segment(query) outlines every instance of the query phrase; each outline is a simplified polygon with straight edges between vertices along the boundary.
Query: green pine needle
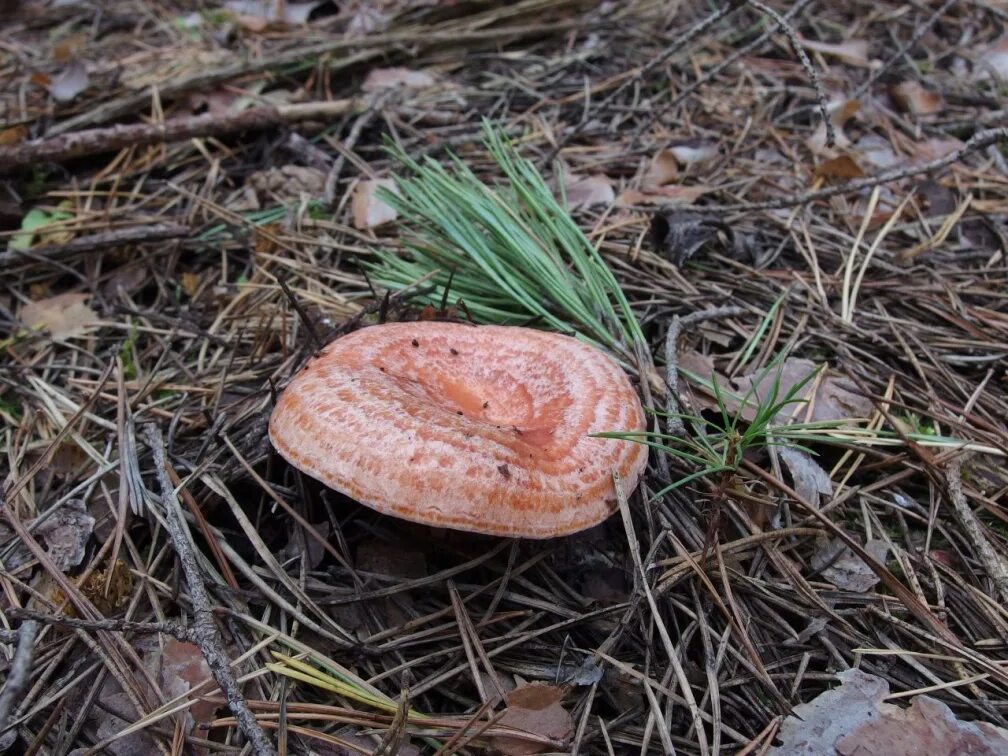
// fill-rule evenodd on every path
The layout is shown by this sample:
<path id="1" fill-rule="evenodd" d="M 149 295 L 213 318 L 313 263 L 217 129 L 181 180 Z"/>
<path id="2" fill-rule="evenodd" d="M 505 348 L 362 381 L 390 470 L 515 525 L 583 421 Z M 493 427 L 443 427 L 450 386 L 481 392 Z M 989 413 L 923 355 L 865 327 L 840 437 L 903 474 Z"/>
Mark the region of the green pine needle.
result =
<path id="1" fill-rule="evenodd" d="M 539 326 L 578 336 L 604 347 L 632 364 L 645 340 L 625 295 L 599 253 L 557 200 L 532 163 L 521 156 L 499 131 L 484 119 L 484 143 L 506 179 L 506 183 L 488 187 L 459 158 L 452 156 L 448 168 L 429 158 L 416 162 L 395 145 L 388 148 L 408 174 L 394 177 L 399 194 L 383 190 L 380 198 L 399 212 L 407 258 L 388 250 L 378 251 L 378 263 L 369 267 L 374 278 L 384 287 L 399 291 L 432 272 L 435 289 L 424 296 L 425 303 L 439 306 L 451 276 L 450 301 L 461 298 L 474 319 L 484 323 L 519 324 L 533 321 Z"/>

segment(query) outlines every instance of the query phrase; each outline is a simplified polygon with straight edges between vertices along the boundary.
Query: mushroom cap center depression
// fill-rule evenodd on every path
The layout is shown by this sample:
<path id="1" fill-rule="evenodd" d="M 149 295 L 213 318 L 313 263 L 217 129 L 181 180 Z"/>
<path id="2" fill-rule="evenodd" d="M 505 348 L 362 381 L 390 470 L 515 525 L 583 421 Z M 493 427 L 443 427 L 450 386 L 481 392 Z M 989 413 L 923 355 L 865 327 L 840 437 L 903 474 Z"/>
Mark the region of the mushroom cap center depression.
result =
<path id="1" fill-rule="evenodd" d="M 386 367 L 384 375 L 403 391 L 442 409 L 446 415 L 465 418 L 475 424 L 514 432 L 516 443 L 536 448 L 541 455 L 550 456 L 550 442 L 571 401 L 562 384 L 552 382 L 548 370 L 540 375 L 535 399 L 526 384 L 527 378 L 520 378 L 504 369 L 489 367 L 473 360 L 473 356 L 457 349 L 448 362 L 432 358 L 427 362 L 422 377 L 417 377 L 412 369 L 406 374 Z M 461 369 L 466 378 L 458 376 Z"/>

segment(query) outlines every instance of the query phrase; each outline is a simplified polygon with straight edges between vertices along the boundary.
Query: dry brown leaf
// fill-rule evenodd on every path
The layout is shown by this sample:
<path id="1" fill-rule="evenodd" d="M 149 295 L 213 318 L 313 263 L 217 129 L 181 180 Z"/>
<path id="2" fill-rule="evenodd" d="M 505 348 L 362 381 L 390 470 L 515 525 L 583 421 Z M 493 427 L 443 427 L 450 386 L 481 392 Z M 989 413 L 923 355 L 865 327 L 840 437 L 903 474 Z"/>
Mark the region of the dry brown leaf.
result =
<path id="1" fill-rule="evenodd" d="M 870 400 L 853 391 L 842 378 L 828 374 L 822 378 L 812 378 L 794 398 L 808 400 L 803 403 L 788 405 L 775 419 L 775 423 L 786 423 L 792 416 L 799 422 L 854 421 L 868 417 L 874 409 Z M 739 412 L 742 398 L 749 394 L 749 399 L 741 410 L 742 418 L 750 422 L 755 416 L 755 405 L 760 399 L 769 397 L 775 381 L 779 381 L 777 395 L 780 400 L 798 384 L 820 368 L 813 362 L 800 358 L 787 358 L 775 369 L 754 371 L 746 375 L 730 380 L 719 374 L 712 374 L 722 391 L 722 398 L 729 413 Z M 681 371 L 692 373 L 705 381 L 711 380 L 713 365 L 710 358 L 691 350 L 679 353 L 679 366 Z M 712 394 L 705 388 L 701 388 L 707 407 L 716 407 Z"/>
<path id="2" fill-rule="evenodd" d="M 851 65 L 865 67 L 870 66 L 869 53 L 869 46 L 867 41 L 854 39 L 839 43 L 827 43 L 799 38 L 802 47 L 842 61 Z"/>
<path id="3" fill-rule="evenodd" d="M 917 163 L 929 162 L 943 158 L 953 153 L 961 148 L 964 144 L 960 140 L 952 138 L 932 138 L 918 142 L 914 144 L 914 153 L 912 158 L 912 162 Z"/>
<path id="4" fill-rule="evenodd" d="M 394 220 L 398 217 L 397 211 L 376 196 L 377 189 L 382 186 L 398 194 L 396 186 L 392 179 L 378 179 L 359 182 L 355 188 L 352 200 L 352 208 L 353 224 L 356 229 L 367 229 L 376 227 Z"/>
<path id="5" fill-rule="evenodd" d="M 691 204 L 703 195 L 713 190 L 713 187 L 702 185 L 692 185 L 690 186 L 671 186 L 655 187 L 647 191 L 643 191 L 631 188 L 624 191 L 616 200 L 617 204 L 621 206 L 626 206 L 648 204 L 662 205 L 683 204 Z"/>
<path id="6" fill-rule="evenodd" d="M 507 708 L 498 723 L 503 726 L 511 727 L 552 740 L 561 741 L 569 737 L 573 731 L 573 720 L 561 703 L 564 694 L 562 689 L 542 683 L 529 683 L 515 689 L 506 696 Z M 548 745 L 512 737 L 500 736 L 492 739 L 492 746 L 506 756 L 523 756 L 551 749 Z"/>
<path id="7" fill-rule="evenodd" d="M 565 193 L 569 209 L 574 209 L 602 204 L 607 205 L 614 202 L 615 196 L 611 181 L 603 174 L 595 174 L 587 176 L 579 176 L 575 174 L 566 174 L 564 178 Z"/>
<path id="8" fill-rule="evenodd" d="M 0 146 L 12 146 L 18 144 L 23 141 L 28 137 L 28 129 L 23 125 L 17 125 L 4 129 L 0 130 Z"/>
<path id="9" fill-rule="evenodd" d="M 642 180 L 641 186 L 645 188 L 665 186 L 678 178 L 679 172 L 678 162 L 673 152 L 669 149 L 663 149 L 656 154 Z"/>
<path id="10" fill-rule="evenodd" d="M 203 655 L 197 646 L 170 637 L 164 644 L 158 659 L 160 666 L 158 675 L 161 686 L 169 698 L 181 697 L 197 686 L 209 682 L 192 698 L 196 699 L 187 711 L 193 720 L 189 731 L 195 733 L 200 724 L 208 722 L 213 719 L 217 705 L 198 698 L 206 696 L 222 695 L 220 689 L 214 681 L 209 667 Z"/>
<path id="11" fill-rule="evenodd" d="M 21 309 L 20 320 L 29 329 L 42 329 L 48 332 L 54 340 L 60 341 L 85 334 L 98 322 L 97 314 L 85 303 L 90 299 L 90 294 L 70 292 L 28 303 Z"/>
<path id="12" fill-rule="evenodd" d="M 45 546 L 49 557 L 57 568 L 64 572 L 80 565 L 84 557 L 87 543 L 94 529 L 95 519 L 87 511 L 86 505 L 82 499 L 70 499 L 59 506 L 34 527 L 34 534 Z"/>
<path id="13" fill-rule="evenodd" d="M 925 88 L 918 81 L 907 81 L 889 87 L 889 95 L 900 110 L 916 115 L 928 115 L 940 111 L 943 103 L 940 95 Z"/>
<path id="14" fill-rule="evenodd" d="M 825 470 L 816 462 L 812 458 L 809 453 L 791 447 L 780 447 L 777 454 L 790 472 L 794 483 L 794 489 L 804 500 L 818 506 L 821 495 L 830 496 L 833 491 L 831 480 Z"/>
<path id="15" fill-rule="evenodd" d="M 851 156 L 844 154 L 827 160 L 819 164 L 815 170 L 815 178 L 848 180 L 865 176 L 864 172 L 855 160 Z"/>
<path id="16" fill-rule="evenodd" d="M 877 585 L 880 579 L 873 570 L 840 539 L 829 539 L 822 537 L 817 543 L 821 546 L 812 557 L 811 562 L 812 568 L 821 572 L 822 577 L 841 590 L 863 593 Z M 863 547 L 875 560 L 884 564 L 889 548 L 888 542 L 877 539 L 871 539 Z"/>
<path id="17" fill-rule="evenodd" d="M 384 89 L 399 87 L 420 89 L 432 86 L 436 81 L 431 75 L 423 71 L 416 71 L 402 67 L 378 68 L 370 70 L 361 86 L 363 92 L 372 92 Z"/>
<path id="18" fill-rule="evenodd" d="M 860 110 L 860 101 L 851 99 L 841 98 L 831 100 L 826 108 L 831 122 L 834 127 L 835 137 L 834 149 L 843 149 L 850 146 L 850 142 L 843 130 L 843 126 Z M 826 146 L 827 136 L 827 128 L 825 123 L 820 120 L 815 132 L 806 140 L 806 144 L 814 154 L 832 154 Z"/>
<path id="19" fill-rule="evenodd" d="M 958 719 L 945 704 L 924 695 L 914 697 L 909 708 L 883 702 L 889 692 L 889 683 L 883 679 L 855 669 L 849 669 L 836 674 L 842 684 L 821 694 L 811 701 L 794 707 L 794 712 L 783 721 L 778 736 L 782 744 L 769 750 L 773 756 L 819 756 L 824 753 L 842 756 L 915 756 L 922 753 L 931 756 L 997 756 L 1008 752 L 1008 730 L 983 722 L 966 722 Z"/>
<path id="20" fill-rule="evenodd" d="M 51 53 L 52 60 L 59 62 L 68 62 L 88 43 L 88 36 L 83 33 L 77 33 L 62 39 L 53 45 Z"/>

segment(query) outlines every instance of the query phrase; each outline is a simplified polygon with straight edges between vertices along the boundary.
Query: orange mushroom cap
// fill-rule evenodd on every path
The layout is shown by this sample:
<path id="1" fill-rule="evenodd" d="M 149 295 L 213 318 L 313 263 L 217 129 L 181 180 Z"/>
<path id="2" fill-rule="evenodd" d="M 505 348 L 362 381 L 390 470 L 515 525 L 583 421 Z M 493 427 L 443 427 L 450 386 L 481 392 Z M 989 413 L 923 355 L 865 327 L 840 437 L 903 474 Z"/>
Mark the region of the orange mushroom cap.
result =
<path id="1" fill-rule="evenodd" d="M 280 397 L 270 419 L 269 436 L 280 454 L 302 471 L 379 512 L 430 525 L 501 536 L 547 538 L 573 533 L 604 521 L 616 508 L 612 471 L 619 471 L 629 493 L 636 485 L 647 458 L 647 446 L 631 441 L 590 437 L 598 431 L 644 431 L 645 415 L 628 377 L 614 360 L 594 347 L 570 337 L 524 328 L 423 321 L 370 326 L 332 341 L 297 374 Z"/>

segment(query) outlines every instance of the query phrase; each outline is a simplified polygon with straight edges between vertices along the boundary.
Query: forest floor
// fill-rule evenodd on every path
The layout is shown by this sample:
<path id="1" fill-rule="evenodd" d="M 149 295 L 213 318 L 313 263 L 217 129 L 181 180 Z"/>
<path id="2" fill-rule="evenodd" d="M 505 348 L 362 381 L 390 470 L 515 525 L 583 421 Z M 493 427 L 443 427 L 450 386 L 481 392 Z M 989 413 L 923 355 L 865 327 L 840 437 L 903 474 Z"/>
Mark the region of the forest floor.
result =
<path id="1" fill-rule="evenodd" d="M 340 2 L 24 2 L 0 2 L 0 628 L 0 748 L 12 753 L 258 753 L 848 753 L 944 752 L 1008 753 L 1008 721 L 1008 163 L 1008 9 L 998 0 L 824 3 L 811 0 L 717 3 L 367 0 Z M 388 296 L 380 276 L 364 275 L 379 249 L 405 254 L 401 226 L 372 190 L 399 169 L 385 145 L 444 162 L 453 153 L 490 185 L 502 178 L 480 138 L 489 119 L 566 199 L 574 219 L 610 265 L 643 328 L 660 381 L 650 406 L 691 414 L 687 435 L 718 421 L 717 395 L 778 379 L 808 401 L 787 408 L 789 419 L 829 423 L 795 448 L 759 433 L 724 470 L 669 489 L 698 466 L 657 450 L 622 516 L 569 538 L 527 542 L 432 529 L 383 516 L 300 475 L 270 448 L 265 425 L 277 393 L 323 340 L 371 322 L 428 317 L 443 295 L 444 273 Z M 739 431 L 755 419 L 736 403 Z"/>

